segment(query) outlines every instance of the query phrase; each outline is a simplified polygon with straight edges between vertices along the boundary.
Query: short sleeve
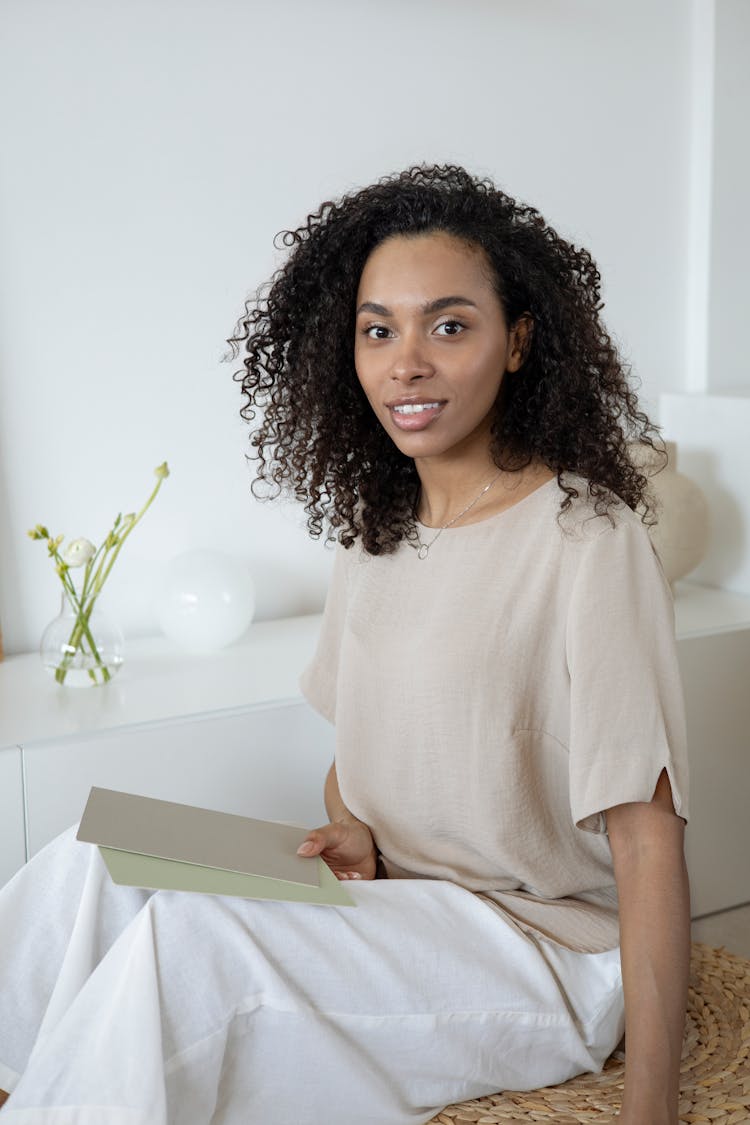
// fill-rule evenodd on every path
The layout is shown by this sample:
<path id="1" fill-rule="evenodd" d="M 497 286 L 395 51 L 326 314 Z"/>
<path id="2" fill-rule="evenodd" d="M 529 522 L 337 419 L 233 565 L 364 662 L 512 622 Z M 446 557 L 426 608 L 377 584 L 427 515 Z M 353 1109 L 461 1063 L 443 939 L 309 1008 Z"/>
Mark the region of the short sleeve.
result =
<path id="1" fill-rule="evenodd" d="M 314 709 L 331 722 L 335 722 L 339 653 L 346 610 L 346 550 L 338 543 L 335 550 L 334 563 L 315 655 L 300 677 L 299 684 L 302 693 Z"/>
<path id="2" fill-rule="evenodd" d="M 571 810 L 576 827 L 593 832 L 606 832 L 606 809 L 625 802 L 650 802 L 662 769 L 668 772 L 676 814 L 688 821 L 688 774 L 686 723 L 683 692 L 676 650 L 673 597 L 664 570 L 644 524 L 624 520 L 580 544 L 581 556 L 572 585 L 566 631 L 566 647 L 571 693 L 569 761 Z"/>

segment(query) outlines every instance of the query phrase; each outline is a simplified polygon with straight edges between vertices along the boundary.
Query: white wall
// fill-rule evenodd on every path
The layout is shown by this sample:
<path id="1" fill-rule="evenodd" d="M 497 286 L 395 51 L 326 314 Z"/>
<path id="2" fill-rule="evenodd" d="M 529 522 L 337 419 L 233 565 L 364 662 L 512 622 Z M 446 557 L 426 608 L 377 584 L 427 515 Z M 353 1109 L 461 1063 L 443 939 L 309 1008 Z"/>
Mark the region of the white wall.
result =
<path id="1" fill-rule="evenodd" d="M 748 141 L 748 108 L 750 104 L 750 4 L 745 0 L 716 0 L 714 121 L 713 140 L 709 322 L 709 367 L 708 390 L 721 393 L 739 391 L 750 395 L 750 364 L 747 347 L 748 295 L 748 262 L 750 258 L 750 224 L 748 220 L 748 201 L 750 197 L 750 145 Z"/>
<path id="2" fill-rule="evenodd" d="M 746 264 L 750 255 L 750 226 L 746 217 L 750 189 L 750 151 L 747 120 L 750 107 L 750 71 L 746 63 L 750 46 L 750 4 L 745 0 L 692 0 L 694 16 L 692 214 L 689 262 L 689 294 L 686 336 L 688 346 L 686 382 L 682 392 L 662 394 L 658 412 L 666 437 L 678 443 L 678 467 L 701 486 L 709 502 L 711 528 L 707 553 L 689 580 L 750 596 L 750 369 L 746 344 L 750 281 Z"/>
<path id="3" fill-rule="evenodd" d="M 184 549 L 212 544 L 249 559 L 257 578 L 259 618 L 318 610 L 324 596 L 331 555 L 305 536 L 297 508 L 261 506 L 251 499 L 238 391 L 220 357 L 246 295 L 271 272 L 275 231 L 297 223 L 323 199 L 419 160 L 457 160 L 539 207 L 561 232 L 591 248 L 605 276 L 606 316 L 642 380 L 644 404 L 655 413 L 659 392 L 681 388 L 685 363 L 685 281 L 690 109 L 690 9 L 682 0 L 567 0 L 360 0 L 273 0 L 4 0 L 0 38 L 0 246 L 0 617 L 8 651 L 32 648 L 57 605 L 58 585 L 42 545 L 25 539 L 25 530 L 41 520 L 54 531 L 100 539 L 118 510 L 133 509 L 150 489 L 152 468 L 167 458 L 173 471 L 155 507 L 130 541 L 109 581 L 109 605 L 130 635 L 154 629 L 148 594 L 160 563 Z"/>

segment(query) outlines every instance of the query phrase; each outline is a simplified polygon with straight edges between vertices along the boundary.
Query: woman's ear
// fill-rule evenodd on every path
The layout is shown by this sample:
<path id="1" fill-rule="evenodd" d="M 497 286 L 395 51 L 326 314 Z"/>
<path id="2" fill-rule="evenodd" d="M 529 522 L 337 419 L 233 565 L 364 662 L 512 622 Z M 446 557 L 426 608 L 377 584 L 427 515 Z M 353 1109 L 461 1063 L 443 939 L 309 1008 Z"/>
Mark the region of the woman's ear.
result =
<path id="1" fill-rule="evenodd" d="M 530 349 L 534 326 L 533 318 L 530 313 L 523 313 L 516 320 L 509 331 L 509 345 L 508 360 L 506 370 L 513 372 L 518 371 L 524 363 Z"/>

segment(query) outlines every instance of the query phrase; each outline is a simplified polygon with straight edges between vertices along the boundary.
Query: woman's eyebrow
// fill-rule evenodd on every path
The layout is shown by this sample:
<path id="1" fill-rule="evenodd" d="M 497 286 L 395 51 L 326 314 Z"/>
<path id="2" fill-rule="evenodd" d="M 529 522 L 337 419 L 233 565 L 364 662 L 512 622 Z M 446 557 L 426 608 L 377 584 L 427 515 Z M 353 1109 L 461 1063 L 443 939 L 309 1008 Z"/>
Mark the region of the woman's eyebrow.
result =
<path id="1" fill-rule="evenodd" d="M 442 310 L 449 307 L 464 306 L 477 307 L 476 303 L 469 298 L 458 295 L 445 296 L 423 304 L 421 311 L 425 316 Z M 387 307 L 373 301 L 364 301 L 357 309 L 357 315 L 363 312 L 367 312 L 386 317 L 394 315 Z"/>
<path id="2" fill-rule="evenodd" d="M 424 314 L 428 314 L 438 312 L 446 308 L 456 306 L 468 306 L 476 308 L 476 303 L 469 298 L 457 295 L 453 295 L 437 299 L 424 305 L 422 310 Z"/>
<path id="3" fill-rule="evenodd" d="M 357 315 L 363 312 L 368 312 L 382 316 L 392 316 L 391 312 L 384 306 L 372 301 L 364 301 L 357 309 Z"/>

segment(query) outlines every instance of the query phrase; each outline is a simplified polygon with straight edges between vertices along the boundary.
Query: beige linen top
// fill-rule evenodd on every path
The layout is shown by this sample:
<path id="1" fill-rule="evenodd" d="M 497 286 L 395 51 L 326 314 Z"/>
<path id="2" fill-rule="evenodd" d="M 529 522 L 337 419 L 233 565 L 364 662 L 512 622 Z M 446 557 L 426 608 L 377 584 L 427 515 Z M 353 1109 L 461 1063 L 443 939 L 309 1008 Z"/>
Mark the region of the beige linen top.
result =
<path id="1" fill-rule="evenodd" d="M 610 510 L 616 523 L 595 514 L 584 478 L 568 473 L 580 496 L 557 523 L 562 494 L 555 477 L 510 507 L 477 523 L 445 529 L 423 561 L 405 541 L 390 555 L 368 556 L 357 543 L 347 551 L 338 545 L 316 656 L 301 677 L 301 690 L 313 706 L 336 725 L 336 767 L 341 796 L 349 809 L 370 826 L 390 877 L 447 879 L 476 893 L 524 930 L 579 951 L 598 952 L 618 946 L 617 898 L 604 810 L 619 803 L 651 800 L 661 770 L 666 767 L 677 813 L 687 821 L 687 759 L 684 703 L 676 653 L 672 592 L 641 518 L 623 503 Z M 419 525 L 421 540 L 430 542 L 436 531 Z"/>

